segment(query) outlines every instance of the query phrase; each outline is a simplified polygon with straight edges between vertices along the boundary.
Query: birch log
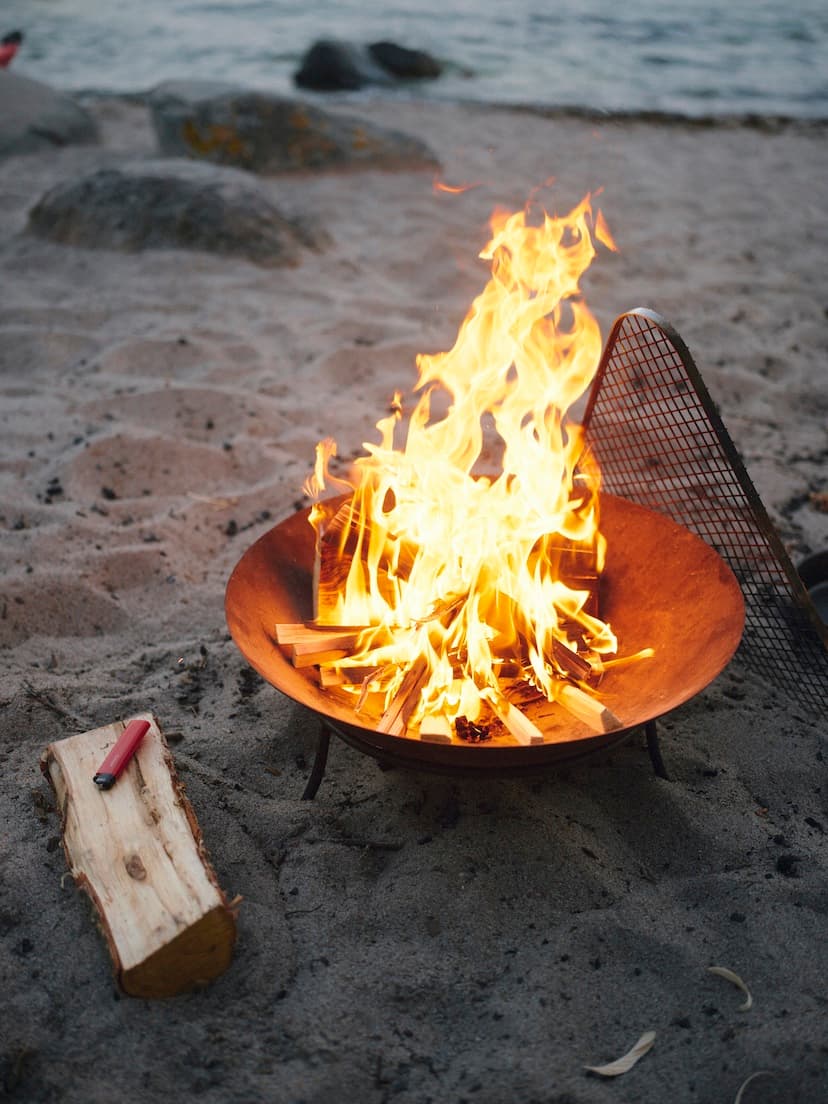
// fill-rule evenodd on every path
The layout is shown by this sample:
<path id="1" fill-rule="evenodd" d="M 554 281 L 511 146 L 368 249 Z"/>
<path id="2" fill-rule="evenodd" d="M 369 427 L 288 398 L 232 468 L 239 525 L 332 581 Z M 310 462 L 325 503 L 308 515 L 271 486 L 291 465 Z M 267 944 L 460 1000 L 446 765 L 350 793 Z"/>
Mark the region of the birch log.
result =
<path id="1" fill-rule="evenodd" d="M 92 782 L 94 773 L 126 725 L 121 721 L 50 744 L 42 756 L 41 767 L 54 791 L 61 819 L 64 849 L 73 878 L 89 895 L 97 910 L 120 987 L 131 996 L 168 998 L 220 976 L 230 963 L 236 931 L 235 914 L 219 886 L 207 856 L 196 817 L 178 779 L 166 742 L 152 714 L 137 714 L 151 724 L 133 758 L 110 790 L 102 790 Z"/>

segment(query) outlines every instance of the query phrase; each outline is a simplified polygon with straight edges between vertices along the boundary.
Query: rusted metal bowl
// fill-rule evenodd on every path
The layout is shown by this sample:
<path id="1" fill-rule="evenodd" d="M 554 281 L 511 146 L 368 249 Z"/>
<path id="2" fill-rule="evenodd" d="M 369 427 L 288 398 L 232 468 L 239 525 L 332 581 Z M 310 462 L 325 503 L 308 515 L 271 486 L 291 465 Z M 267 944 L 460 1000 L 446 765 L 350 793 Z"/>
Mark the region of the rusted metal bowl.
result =
<path id="1" fill-rule="evenodd" d="M 723 670 L 739 644 L 744 622 L 744 599 L 733 573 L 709 545 L 667 517 L 615 496 L 601 495 L 601 526 L 608 544 L 605 568 L 600 580 L 600 613 L 618 635 L 620 654 L 630 654 L 652 646 L 655 657 L 607 671 L 600 687 L 600 698 L 622 722 L 623 730 L 597 735 L 555 703 L 541 702 L 524 710 L 544 734 L 544 744 L 521 746 L 508 733 L 473 746 L 456 739 L 450 744 L 429 743 L 416 735 L 392 736 L 374 731 L 366 718 L 358 716 L 344 698 L 318 686 L 313 671 L 296 669 L 276 641 L 275 625 L 311 619 L 314 536 L 304 509 L 276 525 L 245 552 L 227 584 L 225 606 L 231 636 L 250 665 L 278 690 L 318 714 L 343 739 L 372 756 L 414 766 L 486 772 L 540 768 L 597 751 L 618 742 L 623 733 L 659 717 L 692 698 Z"/>

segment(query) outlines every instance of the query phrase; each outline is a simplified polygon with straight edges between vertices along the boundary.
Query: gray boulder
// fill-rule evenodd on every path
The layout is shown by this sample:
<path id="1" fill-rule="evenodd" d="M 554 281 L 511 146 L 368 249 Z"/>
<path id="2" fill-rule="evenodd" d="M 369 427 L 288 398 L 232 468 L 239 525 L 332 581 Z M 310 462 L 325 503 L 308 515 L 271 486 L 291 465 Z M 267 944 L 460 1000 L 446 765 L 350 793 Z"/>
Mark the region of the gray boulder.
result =
<path id="1" fill-rule="evenodd" d="M 162 153 L 172 156 L 187 156 L 264 173 L 273 173 L 358 167 L 392 169 L 437 165 L 437 158 L 424 143 L 406 134 L 381 128 L 354 117 L 328 113 L 299 100 L 203 82 L 170 82 L 157 87 L 149 96 L 150 109 Z"/>
<path id="2" fill-rule="evenodd" d="M 0 157 L 35 152 L 76 143 L 91 143 L 97 140 L 96 126 L 91 116 L 69 96 L 62 94 L 39 82 L 4 69 L 0 69 Z"/>
<path id="3" fill-rule="evenodd" d="M 189 249 L 242 257 L 266 266 L 297 264 L 303 247 L 320 250 L 327 242 L 327 235 L 298 219 L 286 217 L 272 204 L 257 181 L 236 170 L 170 159 L 123 165 L 117 169 L 101 169 L 53 187 L 30 209 L 28 231 L 53 241 L 76 246 L 131 251 L 147 249 Z"/>

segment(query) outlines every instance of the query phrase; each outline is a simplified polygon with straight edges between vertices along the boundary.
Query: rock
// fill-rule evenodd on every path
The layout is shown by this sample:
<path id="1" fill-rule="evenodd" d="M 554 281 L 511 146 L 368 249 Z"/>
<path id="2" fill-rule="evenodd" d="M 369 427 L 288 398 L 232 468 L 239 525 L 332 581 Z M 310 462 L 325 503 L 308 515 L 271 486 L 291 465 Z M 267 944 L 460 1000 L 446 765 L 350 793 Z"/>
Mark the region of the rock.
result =
<path id="1" fill-rule="evenodd" d="M 224 86 L 173 82 L 157 87 L 148 98 L 162 154 L 192 157 L 263 173 L 271 173 L 357 167 L 390 169 L 436 165 L 437 159 L 424 143 L 407 135 L 375 126 L 358 118 L 328 113 L 299 100 Z"/>
<path id="2" fill-rule="evenodd" d="M 366 47 L 344 41 L 327 39 L 315 41 L 303 57 L 299 69 L 293 77 L 298 86 L 320 91 L 355 90 L 371 84 L 388 85 L 394 83 L 395 79 L 425 79 L 439 77 L 443 67 L 434 57 L 422 51 L 408 49 L 390 41 L 378 41 Z"/>
<path id="3" fill-rule="evenodd" d="M 368 45 L 368 52 L 375 62 L 390 74 L 402 79 L 433 79 L 439 77 L 443 70 L 441 63 L 427 52 L 409 49 L 390 41 L 379 41 Z"/>
<path id="4" fill-rule="evenodd" d="M 299 69 L 294 76 L 295 83 L 301 87 L 321 91 L 356 90 L 368 84 L 389 85 L 393 83 L 392 76 L 376 62 L 367 48 L 343 41 L 333 40 L 319 40 L 310 47 L 303 57 Z"/>
<path id="5" fill-rule="evenodd" d="M 96 126 L 91 116 L 70 97 L 60 93 L 41 83 L 0 68 L 0 157 L 39 151 L 76 143 L 91 143 L 97 140 Z"/>
<path id="6" fill-rule="evenodd" d="M 136 251 L 144 249 L 188 249 L 243 257 L 267 266 L 296 264 L 300 259 L 300 246 L 317 249 L 327 243 L 327 236 L 296 219 L 286 217 L 270 201 L 259 183 L 237 170 L 173 160 L 160 160 L 123 165 L 117 169 L 100 169 L 79 178 L 58 184 L 44 195 L 29 213 L 28 229 L 35 234 L 60 243 L 84 247 Z"/>

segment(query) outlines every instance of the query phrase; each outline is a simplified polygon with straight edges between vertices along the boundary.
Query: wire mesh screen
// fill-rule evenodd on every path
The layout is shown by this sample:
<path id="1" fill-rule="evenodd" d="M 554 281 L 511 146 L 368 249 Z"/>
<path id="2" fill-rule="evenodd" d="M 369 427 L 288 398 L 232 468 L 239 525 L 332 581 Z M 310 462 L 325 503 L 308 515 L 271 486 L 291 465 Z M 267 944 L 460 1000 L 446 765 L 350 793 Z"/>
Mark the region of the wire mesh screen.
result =
<path id="1" fill-rule="evenodd" d="M 682 338 L 654 312 L 639 308 L 618 317 L 610 334 L 584 417 L 589 442 L 600 463 L 604 489 L 669 516 L 714 547 L 737 576 L 745 599 L 745 629 L 738 654 L 745 665 L 800 701 L 820 710 L 828 709 L 828 633 L 795 570 L 753 486 Z M 653 570 L 669 571 L 669 563 L 660 564 L 654 548 Z"/>

